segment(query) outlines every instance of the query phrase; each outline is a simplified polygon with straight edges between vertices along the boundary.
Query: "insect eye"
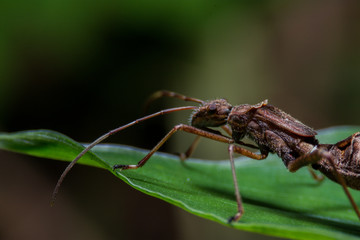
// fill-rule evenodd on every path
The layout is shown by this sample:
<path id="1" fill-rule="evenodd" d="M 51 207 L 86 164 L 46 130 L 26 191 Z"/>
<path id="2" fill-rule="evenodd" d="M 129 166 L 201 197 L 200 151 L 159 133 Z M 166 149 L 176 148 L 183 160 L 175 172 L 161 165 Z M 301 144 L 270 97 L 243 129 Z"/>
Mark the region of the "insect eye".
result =
<path id="1" fill-rule="evenodd" d="M 217 108 L 216 104 L 210 104 L 209 107 L 209 112 L 212 113 L 216 112 Z"/>

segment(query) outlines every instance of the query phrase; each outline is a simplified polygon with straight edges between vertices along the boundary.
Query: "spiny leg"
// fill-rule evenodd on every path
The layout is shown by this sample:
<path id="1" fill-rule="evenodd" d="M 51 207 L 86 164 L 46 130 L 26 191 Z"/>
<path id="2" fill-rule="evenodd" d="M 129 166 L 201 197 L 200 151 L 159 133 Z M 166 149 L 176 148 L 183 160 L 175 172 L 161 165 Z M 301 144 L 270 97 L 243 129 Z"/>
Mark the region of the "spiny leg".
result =
<path id="1" fill-rule="evenodd" d="M 298 170 L 300 168 L 307 165 L 319 162 L 322 158 L 325 158 L 331 166 L 333 170 L 334 175 L 337 181 L 342 187 L 351 204 L 359 219 L 360 219 L 360 212 L 351 194 L 348 189 L 344 179 L 338 171 L 332 155 L 327 151 L 322 149 L 318 149 L 316 146 L 310 153 L 299 157 L 292 162 L 288 165 L 288 168 L 290 172 L 294 172 Z"/>
<path id="2" fill-rule="evenodd" d="M 123 169 L 121 170 L 130 169 L 136 169 L 143 166 L 148 160 L 165 142 L 176 132 L 180 130 L 183 131 L 194 134 L 199 136 L 208 138 L 217 141 L 227 143 L 231 143 L 235 142 L 231 138 L 220 135 L 213 133 L 187 125 L 181 124 L 179 124 L 174 127 L 154 148 L 141 160 L 135 165 L 126 165 L 118 164 L 113 166 L 113 169 Z"/>
<path id="3" fill-rule="evenodd" d="M 236 146 L 232 144 L 230 144 L 228 150 L 229 151 L 231 167 L 234 185 L 235 193 L 237 204 L 238 211 L 237 212 L 234 216 L 230 217 L 228 221 L 230 223 L 234 221 L 238 221 L 240 219 L 244 212 L 244 209 L 242 204 L 242 200 L 239 189 L 237 180 L 236 173 L 235 165 L 233 157 L 234 150 Z"/>

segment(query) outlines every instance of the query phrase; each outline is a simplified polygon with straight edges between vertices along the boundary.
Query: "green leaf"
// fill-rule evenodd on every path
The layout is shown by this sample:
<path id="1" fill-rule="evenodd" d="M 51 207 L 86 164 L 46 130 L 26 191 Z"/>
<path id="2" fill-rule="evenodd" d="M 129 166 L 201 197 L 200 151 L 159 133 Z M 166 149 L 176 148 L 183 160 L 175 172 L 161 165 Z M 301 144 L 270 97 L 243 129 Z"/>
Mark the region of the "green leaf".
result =
<path id="1" fill-rule="evenodd" d="M 239 222 L 228 224 L 227 219 L 236 213 L 236 204 L 229 161 L 212 161 L 193 159 L 181 162 L 177 156 L 161 153 L 156 153 L 145 166 L 137 170 L 113 171 L 111 167 L 115 164 L 135 164 L 148 152 L 140 149 L 117 145 L 103 144 L 97 146 L 82 158 L 79 163 L 105 168 L 134 188 L 147 194 L 164 200 L 196 215 L 215 221 L 233 228 L 287 238 L 300 239 L 357 239 L 360 235 L 360 222 L 345 195 L 340 185 L 328 180 L 318 183 L 312 179 L 306 168 L 294 173 L 289 173 L 279 158 L 272 154 L 265 160 L 257 161 L 241 157 L 236 160 L 237 171 L 241 194 L 244 202 L 245 213 Z M 7 134 L 0 134 L 0 148 L 3 149 L 35 156 L 60 160 L 71 161 L 83 149 L 82 145 L 62 134 L 47 130 L 37 130 L 19 132 Z M 323 143 L 334 143 L 347 137 L 360 129 L 359 127 L 337 127 L 320 131 L 319 140 Z M 360 192 L 351 189 L 354 199 L 360 199 Z"/>

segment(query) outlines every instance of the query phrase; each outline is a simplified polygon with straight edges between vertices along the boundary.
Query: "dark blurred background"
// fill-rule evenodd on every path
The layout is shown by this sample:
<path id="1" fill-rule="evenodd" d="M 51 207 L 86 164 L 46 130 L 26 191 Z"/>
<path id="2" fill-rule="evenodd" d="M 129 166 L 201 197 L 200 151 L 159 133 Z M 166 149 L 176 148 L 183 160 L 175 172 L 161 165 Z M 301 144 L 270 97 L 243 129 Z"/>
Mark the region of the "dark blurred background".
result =
<path id="1" fill-rule="evenodd" d="M 254 104 L 265 99 L 316 129 L 337 125 L 360 125 L 359 99 L 360 77 L 360 3 L 356 1 L 222 1 L 218 0 L 148 1 L 112 0 L 98 1 L 64 0 L 60 1 L 40 0 L 8 0 L 0 3 L 0 131 L 7 132 L 30 129 L 52 129 L 63 133 L 80 142 L 90 142 L 104 132 L 142 116 L 142 106 L 147 97 L 156 90 L 166 89 L 202 99 L 224 97 L 234 104 L 248 103 Z M 66 163 L 29 157 L 1 151 L 0 190 L 0 239 L 136 239 L 142 238 L 173 239 L 235 239 L 275 239 L 237 231 L 191 215 L 162 201 L 137 192 L 105 171 L 83 166 L 76 166 L 66 179 L 54 209 L 49 206 L 51 192 Z M 176 124 L 188 121 L 190 112 L 181 112 L 153 119 L 120 133 L 108 141 L 150 149 Z M 225 159 L 227 149 L 224 145 L 203 140 L 194 156 L 199 158 Z M 161 150 L 169 152 L 180 152 L 185 150 L 195 136 L 178 133 Z M 179 100 L 161 99 L 152 105 L 148 112 L 154 112 L 166 107 L 188 105 Z"/>

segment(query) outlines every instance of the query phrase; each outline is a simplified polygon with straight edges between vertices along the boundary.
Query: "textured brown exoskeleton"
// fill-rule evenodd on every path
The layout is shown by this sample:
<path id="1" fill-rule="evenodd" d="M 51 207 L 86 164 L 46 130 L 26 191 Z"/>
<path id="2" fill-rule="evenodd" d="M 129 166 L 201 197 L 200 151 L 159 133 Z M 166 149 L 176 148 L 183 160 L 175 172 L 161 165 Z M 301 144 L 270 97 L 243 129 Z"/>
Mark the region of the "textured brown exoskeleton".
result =
<path id="1" fill-rule="evenodd" d="M 287 168 L 293 172 L 302 167 L 312 165 L 314 169 L 318 169 L 326 176 L 342 185 L 343 188 L 358 216 L 360 219 L 360 213 L 352 197 L 348 191 L 347 186 L 358 189 L 360 180 L 356 177 L 359 175 L 360 147 L 360 137 L 359 132 L 336 144 L 319 144 L 315 136 L 317 132 L 274 106 L 268 104 L 267 100 L 255 105 L 246 104 L 233 106 L 224 99 L 219 99 L 208 101 L 204 101 L 168 91 L 160 91 L 151 96 L 149 102 L 164 96 L 200 103 L 199 107 L 190 106 L 164 110 L 147 116 L 115 129 L 101 136 L 81 152 L 69 165 L 60 178 L 54 191 L 52 200 L 54 201 L 60 185 L 66 175 L 73 165 L 87 152 L 97 144 L 111 135 L 137 123 L 162 114 L 183 110 L 194 109 L 191 118 L 191 125 L 180 124 L 175 126 L 146 156 L 135 165 L 115 165 L 113 169 L 135 169 L 143 166 L 147 161 L 174 133 L 181 130 L 198 136 L 185 154 L 179 155 L 183 159 L 189 157 L 195 148 L 200 138 L 204 137 L 229 144 L 229 152 L 238 210 L 236 214 L 230 218 L 229 222 L 239 220 L 244 212 L 236 177 L 233 154 L 238 153 L 257 160 L 265 159 L 269 153 L 275 153 L 280 157 Z M 253 140 L 257 146 L 246 144 L 241 141 L 245 136 Z M 261 153 L 255 153 L 242 147 L 244 146 L 259 149 Z M 211 128 L 221 127 L 229 136 L 225 135 Z M 321 179 L 309 168 L 310 172 L 315 179 Z M 357 173 L 353 171 L 352 165 L 356 165 Z"/>

